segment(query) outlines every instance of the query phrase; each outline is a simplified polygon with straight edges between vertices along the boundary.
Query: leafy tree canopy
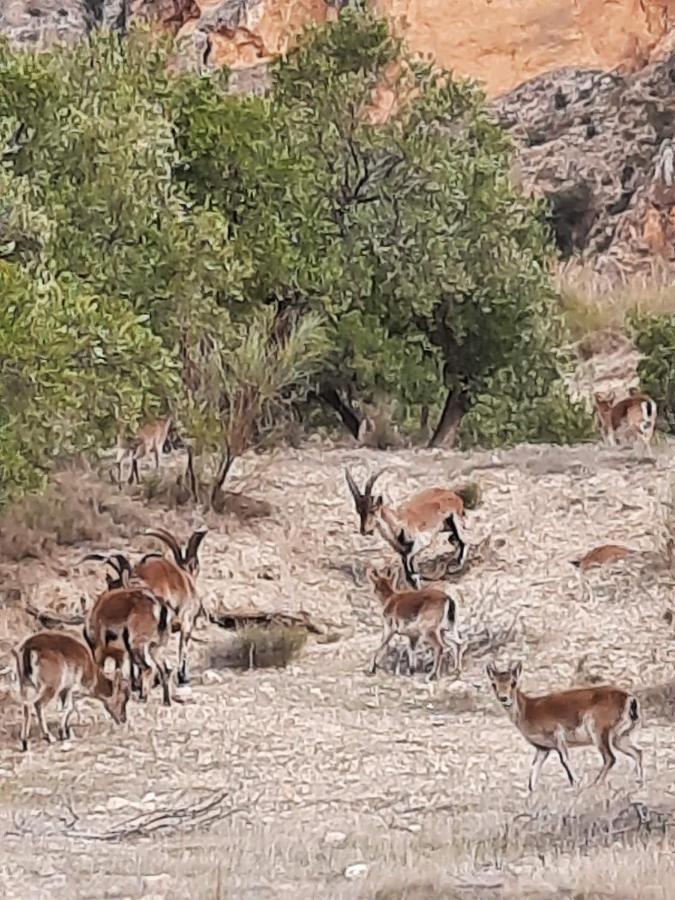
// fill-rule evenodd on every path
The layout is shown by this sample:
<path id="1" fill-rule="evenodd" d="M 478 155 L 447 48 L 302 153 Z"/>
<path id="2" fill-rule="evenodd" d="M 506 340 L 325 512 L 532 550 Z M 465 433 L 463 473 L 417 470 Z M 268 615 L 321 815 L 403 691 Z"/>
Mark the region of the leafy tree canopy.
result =
<path id="1" fill-rule="evenodd" d="M 5 409 L 0 467 L 26 487 L 37 483 L 55 455 L 110 439 L 114 423 L 128 425 L 166 405 L 181 410 L 204 448 L 216 448 L 229 435 L 241 451 L 257 438 L 272 405 L 302 402 L 310 388 L 356 432 L 362 405 L 380 397 L 396 400 L 402 426 L 416 425 L 424 410 L 438 417 L 437 439 L 456 434 L 466 444 L 569 439 L 583 434 L 588 422 L 568 401 L 560 380 L 562 332 L 550 281 L 551 251 L 542 208 L 519 194 L 508 178 L 512 147 L 489 114 L 479 88 L 410 58 L 382 19 L 350 8 L 333 24 L 308 29 L 293 52 L 273 65 L 271 90 L 262 98 L 229 94 L 226 73 L 207 77 L 171 71 L 171 44 L 140 30 L 123 39 L 102 32 L 76 47 L 29 55 L 0 44 L 0 259 L 6 284 L 2 299 L 2 372 L 22 397 L 33 391 L 43 419 L 12 403 Z"/>

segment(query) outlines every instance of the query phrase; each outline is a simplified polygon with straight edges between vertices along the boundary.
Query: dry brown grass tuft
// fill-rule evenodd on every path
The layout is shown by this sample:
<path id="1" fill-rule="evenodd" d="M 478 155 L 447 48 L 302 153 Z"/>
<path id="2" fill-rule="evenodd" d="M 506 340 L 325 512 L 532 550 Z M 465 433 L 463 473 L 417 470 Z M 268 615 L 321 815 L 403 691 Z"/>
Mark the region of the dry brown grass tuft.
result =
<path id="1" fill-rule="evenodd" d="M 230 642 L 223 642 L 214 646 L 209 653 L 209 667 L 213 669 L 234 668 L 283 668 L 300 654 L 307 640 L 307 630 L 299 626 L 287 626 L 275 624 L 267 626 L 249 626 L 236 630 Z"/>
<path id="2" fill-rule="evenodd" d="M 89 469 L 63 471 L 56 475 L 43 493 L 29 495 L 7 508 L 0 520 L 0 560 L 19 561 L 25 558 L 37 558 L 59 546 L 74 546 L 88 541 L 106 542 L 115 537 L 133 535 L 149 524 L 148 510 L 102 480 Z"/>

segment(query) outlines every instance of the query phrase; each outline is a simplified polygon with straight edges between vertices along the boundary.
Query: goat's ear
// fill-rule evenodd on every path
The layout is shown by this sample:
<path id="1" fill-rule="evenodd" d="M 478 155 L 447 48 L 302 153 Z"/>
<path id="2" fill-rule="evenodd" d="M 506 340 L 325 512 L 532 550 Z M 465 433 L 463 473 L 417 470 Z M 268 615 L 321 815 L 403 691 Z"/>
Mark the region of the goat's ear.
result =
<path id="1" fill-rule="evenodd" d="M 378 495 L 375 500 L 374 505 L 375 509 L 380 509 L 383 505 L 383 499 L 382 495 Z"/>
<path id="2" fill-rule="evenodd" d="M 512 666 L 511 672 L 512 676 L 516 683 L 518 682 L 521 676 L 522 672 L 522 662 L 518 661 L 515 665 Z"/>
<path id="3" fill-rule="evenodd" d="M 493 663 L 488 663 L 486 666 L 486 672 L 490 680 L 493 681 L 497 672 Z"/>

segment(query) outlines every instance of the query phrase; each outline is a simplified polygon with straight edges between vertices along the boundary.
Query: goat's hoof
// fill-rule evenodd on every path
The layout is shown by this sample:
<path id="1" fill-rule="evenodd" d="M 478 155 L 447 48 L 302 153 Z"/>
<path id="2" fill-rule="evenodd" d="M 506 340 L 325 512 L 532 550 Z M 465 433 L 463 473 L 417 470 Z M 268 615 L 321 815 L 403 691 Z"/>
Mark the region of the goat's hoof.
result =
<path id="1" fill-rule="evenodd" d="M 22 740 L 21 743 L 21 752 L 27 752 L 28 748 L 28 741 L 26 740 Z"/>

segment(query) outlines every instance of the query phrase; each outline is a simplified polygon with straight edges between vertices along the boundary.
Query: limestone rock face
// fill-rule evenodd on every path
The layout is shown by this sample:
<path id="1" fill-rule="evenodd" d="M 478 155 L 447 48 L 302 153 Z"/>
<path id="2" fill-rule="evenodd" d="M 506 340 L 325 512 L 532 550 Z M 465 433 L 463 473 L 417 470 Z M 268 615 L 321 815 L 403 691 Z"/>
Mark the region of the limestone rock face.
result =
<path id="1" fill-rule="evenodd" d="M 675 52 L 633 74 L 611 74 L 598 70 L 564 69 L 532 79 L 494 102 L 493 107 L 499 121 L 509 130 L 519 147 L 518 170 L 525 188 L 551 199 L 558 242 L 563 255 L 579 254 L 593 260 L 596 270 L 611 277 L 627 275 L 650 266 L 653 255 L 669 261 L 675 258 L 675 186 L 672 138 L 675 131 Z"/>
<path id="2" fill-rule="evenodd" d="M 390 17 L 413 51 L 431 56 L 460 75 L 479 79 L 493 97 L 539 74 L 565 67 L 635 70 L 675 49 L 675 0 L 368 0 L 375 9 Z M 98 23 L 122 28 L 134 19 L 156 22 L 180 37 L 190 63 L 244 67 L 256 65 L 287 50 L 305 24 L 333 19 L 351 0 L 1 0 L 0 5 L 0 32 L 7 32 L 17 43 L 42 46 L 56 39 L 71 42 Z"/>
<path id="3" fill-rule="evenodd" d="M 519 147 L 519 168 L 525 188 L 551 198 L 558 241 L 563 254 L 591 258 L 598 271 L 613 277 L 649 267 L 654 258 L 675 263 L 675 194 L 672 139 L 675 119 L 675 0 L 366 0 L 389 18 L 413 51 L 432 56 L 439 64 L 484 83 L 498 119 L 511 131 Z M 351 0 L 0 0 L 0 31 L 20 46 L 40 48 L 56 40 L 72 43 L 101 24 L 123 31 L 133 20 L 153 23 L 178 37 L 178 65 L 205 71 L 226 64 L 233 69 L 232 89 L 250 92 L 265 90 L 267 62 L 290 48 L 306 23 L 332 21 Z M 374 119 L 386 117 L 394 101 L 383 84 Z"/>

